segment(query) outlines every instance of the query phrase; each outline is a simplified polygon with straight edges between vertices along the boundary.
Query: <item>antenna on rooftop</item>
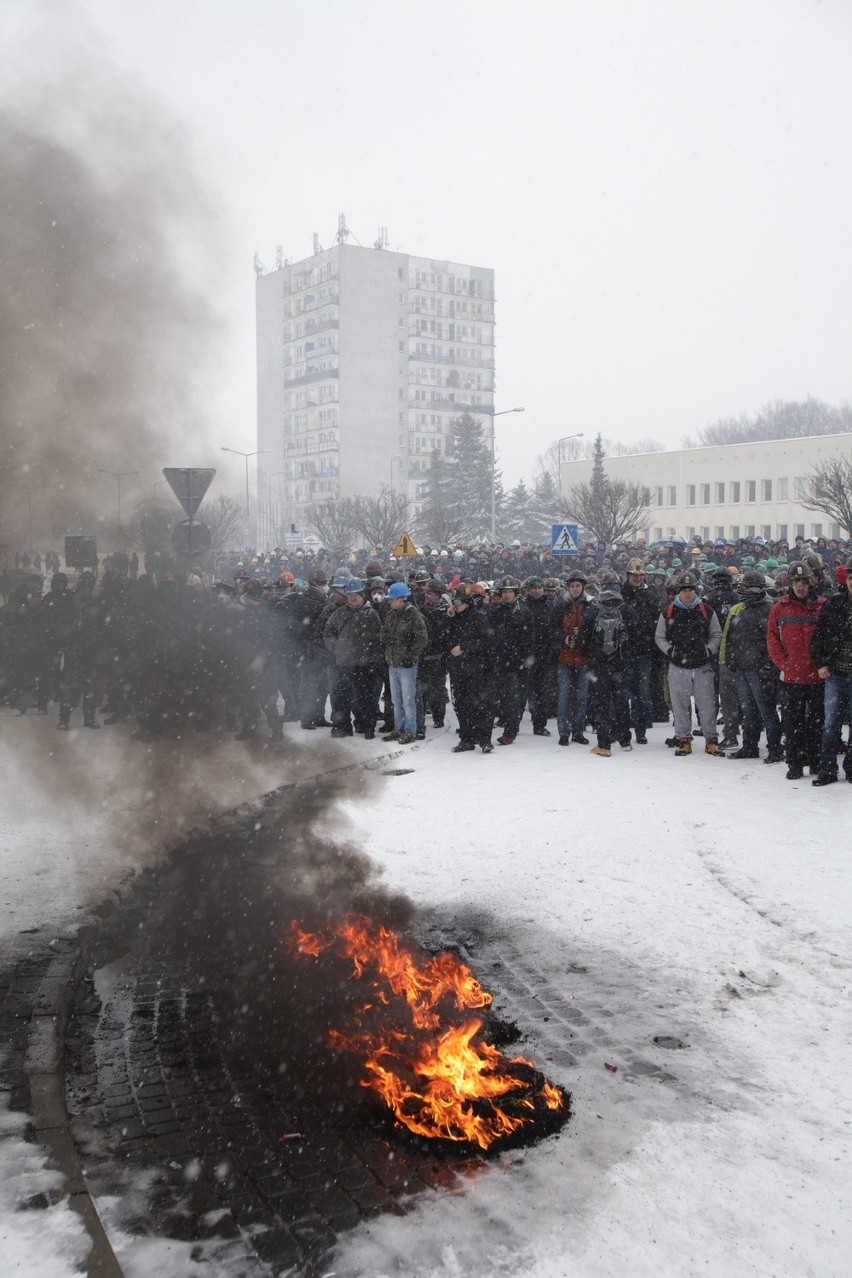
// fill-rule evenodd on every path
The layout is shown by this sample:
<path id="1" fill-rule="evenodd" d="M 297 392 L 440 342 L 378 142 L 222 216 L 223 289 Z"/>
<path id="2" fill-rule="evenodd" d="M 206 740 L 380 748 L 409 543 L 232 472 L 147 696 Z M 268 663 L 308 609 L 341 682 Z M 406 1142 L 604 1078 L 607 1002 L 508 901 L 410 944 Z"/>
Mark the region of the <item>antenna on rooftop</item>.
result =
<path id="1" fill-rule="evenodd" d="M 259 259 L 259 253 L 256 251 L 254 255 L 253 264 L 255 273 L 258 278 L 266 274 L 266 269 Z"/>
<path id="2" fill-rule="evenodd" d="M 283 245 L 276 245 L 275 260 L 275 270 L 280 270 L 283 266 Z"/>
<path id="3" fill-rule="evenodd" d="M 386 248 L 389 242 L 388 235 L 388 231 L 387 227 L 379 227 L 377 239 L 374 242 L 374 248 L 381 250 Z"/>
<path id="4" fill-rule="evenodd" d="M 318 233 L 314 231 L 313 236 L 313 250 L 314 256 L 322 252 L 322 247 L 320 243 Z"/>
<path id="5" fill-rule="evenodd" d="M 345 213 L 341 212 L 338 218 L 338 228 L 336 238 L 336 243 L 341 244 L 346 243 L 351 233 L 347 227 Z"/>

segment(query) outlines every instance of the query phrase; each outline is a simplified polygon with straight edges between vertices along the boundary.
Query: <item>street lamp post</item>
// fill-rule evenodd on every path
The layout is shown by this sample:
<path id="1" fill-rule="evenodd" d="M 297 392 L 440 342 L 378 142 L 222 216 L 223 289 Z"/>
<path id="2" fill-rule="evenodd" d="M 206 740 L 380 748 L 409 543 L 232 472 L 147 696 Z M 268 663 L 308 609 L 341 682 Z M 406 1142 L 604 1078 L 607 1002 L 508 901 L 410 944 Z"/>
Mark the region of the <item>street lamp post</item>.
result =
<path id="1" fill-rule="evenodd" d="M 492 548 L 496 541 L 496 459 L 495 430 L 493 420 L 496 416 L 505 415 L 512 413 L 521 413 L 525 411 L 525 407 L 516 407 L 511 409 L 493 413 L 492 418 L 491 447 L 492 454 L 491 479 L 491 538 Z"/>
<path id="2" fill-rule="evenodd" d="M 122 472 L 118 472 L 103 468 L 97 468 L 99 473 L 103 473 L 114 476 L 117 481 L 117 502 L 118 526 L 119 534 L 121 531 L 121 484 L 122 478 L 138 474 L 138 470 L 131 470 Z"/>
<path id="3" fill-rule="evenodd" d="M 274 540 L 277 536 L 274 531 L 276 522 L 273 513 L 272 484 L 273 480 L 288 473 L 286 469 L 281 471 L 272 473 L 268 477 L 268 496 L 269 516 L 270 532 Z"/>
<path id="4" fill-rule="evenodd" d="M 250 508 L 249 485 L 249 473 L 248 464 L 249 458 L 271 452 L 270 448 L 257 450 L 250 452 L 245 452 L 224 446 L 220 446 L 221 450 L 238 455 L 242 456 L 245 461 L 246 508 L 246 519 L 247 523 L 246 528 L 247 535 L 250 539 L 251 534 L 250 529 Z"/>
<path id="5" fill-rule="evenodd" d="M 562 473 L 563 455 L 562 444 L 570 440 L 584 437 L 584 432 L 579 432 L 565 437 L 561 437 L 558 441 L 558 460 L 559 482 L 559 492 L 560 504 L 564 503 L 563 490 Z"/>

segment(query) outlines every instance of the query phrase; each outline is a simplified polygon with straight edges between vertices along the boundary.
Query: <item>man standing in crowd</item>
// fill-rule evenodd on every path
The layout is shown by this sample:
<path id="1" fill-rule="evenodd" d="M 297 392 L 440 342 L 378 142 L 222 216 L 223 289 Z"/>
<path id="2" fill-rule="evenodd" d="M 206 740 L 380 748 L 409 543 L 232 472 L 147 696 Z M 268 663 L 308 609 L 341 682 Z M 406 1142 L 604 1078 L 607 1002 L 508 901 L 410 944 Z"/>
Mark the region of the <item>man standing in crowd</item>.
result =
<path id="1" fill-rule="evenodd" d="M 376 710 L 375 679 L 382 662 L 381 623 L 378 612 L 366 601 L 366 585 L 360 578 L 351 578 L 346 585 L 346 604 L 332 613 L 327 620 L 324 635 L 326 647 L 334 658 L 337 671 L 336 698 L 331 736 L 341 738 L 353 735 L 353 728 L 369 740 L 375 737 Z"/>
<path id="2" fill-rule="evenodd" d="M 721 628 L 716 614 L 699 599 L 697 592 L 697 577 L 689 570 L 679 577 L 677 594 L 658 619 L 655 637 L 656 645 L 669 658 L 668 683 L 675 723 L 676 757 L 692 754 L 692 726 L 691 699 L 694 698 L 701 728 L 705 738 L 705 754 L 724 757 L 717 739 L 713 660 L 721 644 Z"/>
<path id="3" fill-rule="evenodd" d="M 757 571 L 747 571 L 742 578 L 742 600 L 730 608 L 725 625 L 720 650 L 720 663 L 736 672 L 737 689 L 743 720 L 743 746 L 728 757 L 736 760 L 758 758 L 761 725 L 765 728 L 767 740 L 766 764 L 782 761 L 781 728 L 776 707 L 778 678 L 767 649 L 767 627 L 772 604 L 767 595 L 763 577 Z"/>
<path id="4" fill-rule="evenodd" d="M 846 562 L 846 581 L 839 591 L 826 601 L 820 612 L 815 629 L 811 650 L 811 655 L 825 686 L 825 713 L 822 733 L 818 776 L 811 782 L 815 786 L 824 786 L 838 781 L 837 744 L 844 718 L 852 722 L 852 598 L 849 593 L 852 586 L 852 558 Z M 848 742 L 844 754 L 843 768 L 847 781 L 852 782 L 852 750 Z"/>
<path id="5" fill-rule="evenodd" d="M 534 735 L 551 736 L 547 723 L 553 691 L 552 684 L 555 666 L 550 629 L 551 602 L 546 596 L 543 578 L 534 576 L 527 579 L 525 605 L 532 624 L 532 663 L 526 678 L 527 694 Z"/>
<path id="6" fill-rule="evenodd" d="M 819 755 L 824 716 L 824 687 L 811 652 L 814 633 L 818 617 L 825 600 L 817 593 L 811 568 L 798 561 L 791 567 L 788 577 L 787 597 L 777 601 L 770 611 L 766 637 L 769 656 L 780 672 L 781 688 L 782 725 L 784 733 L 788 780 L 801 779 L 806 764 L 815 777 L 819 771 Z"/>
<path id="7" fill-rule="evenodd" d="M 492 753 L 491 735 L 493 726 L 493 710 L 486 678 L 489 644 L 488 626 L 482 611 L 473 606 L 473 593 L 469 584 L 463 583 L 455 588 L 446 616 L 444 640 L 448 661 L 453 702 L 459 722 L 460 740 L 452 752 L 457 753 L 473 751 L 478 743 L 484 753 Z"/>
<path id="8" fill-rule="evenodd" d="M 579 636 L 579 642 L 595 683 L 595 707 L 594 718 L 597 742 L 591 753 L 604 757 L 610 757 L 612 740 L 616 739 L 624 750 L 632 750 L 628 690 L 629 669 L 636 640 L 637 624 L 635 611 L 624 603 L 620 591 L 608 584 L 601 591 L 596 601 L 589 605 L 584 616 Z"/>
<path id="9" fill-rule="evenodd" d="M 417 729 L 416 692 L 418 663 L 428 641 L 426 624 L 418 609 L 412 604 L 410 587 L 402 582 L 394 582 L 389 588 L 387 598 L 389 606 L 383 621 L 384 656 L 388 667 L 391 694 L 394 710 L 394 730 L 382 739 L 386 741 L 398 741 L 401 745 L 415 742 Z"/>
<path id="10" fill-rule="evenodd" d="M 584 614 L 589 601 L 585 593 L 587 578 L 581 569 L 573 569 L 568 576 L 567 592 L 564 600 L 556 604 L 551 615 L 551 630 L 552 642 L 557 655 L 557 723 L 560 746 L 569 746 L 572 737 L 575 743 L 588 744 L 585 732 L 588 696 L 588 666 L 578 639 Z"/>
<path id="11" fill-rule="evenodd" d="M 500 602 L 489 614 L 489 622 L 492 630 L 493 696 L 498 721 L 504 729 L 497 743 L 504 746 L 510 745 L 516 740 L 524 705 L 524 678 L 533 661 L 533 625 L 530 616 L 518 601 L 519 582 L 511 577 L 505 577 L 499 582 Z"/>
<path id="12" fill-rule="evenodd" d="M 634 557 L 626 565 L 626 581 L 621 591 L 624 602 L 635 610 L 637 621 L 636 638 L 628 672 L 628 684 L 631 712 L 631 720 L 637 744 L 647 744 L 647 732 L 654 720 L 651 684 L 652 652 L 656 651 L 654 639 L 660 608 L 655 593 L 647 588 L 645 566 L 642 560 Z"/>

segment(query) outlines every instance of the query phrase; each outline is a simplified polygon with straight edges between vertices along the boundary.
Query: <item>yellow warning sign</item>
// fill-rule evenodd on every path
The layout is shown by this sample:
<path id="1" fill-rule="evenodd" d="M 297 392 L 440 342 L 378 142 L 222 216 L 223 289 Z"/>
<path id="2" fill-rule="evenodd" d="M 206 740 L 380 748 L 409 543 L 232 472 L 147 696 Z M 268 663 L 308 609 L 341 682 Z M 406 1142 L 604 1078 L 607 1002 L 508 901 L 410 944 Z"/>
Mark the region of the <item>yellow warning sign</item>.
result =
<path id="1" fill-rule="evenodd" d="M 416 557 L 417 552 L 409 532 L 403 532 L 393 552 L 394 557 Z"/>

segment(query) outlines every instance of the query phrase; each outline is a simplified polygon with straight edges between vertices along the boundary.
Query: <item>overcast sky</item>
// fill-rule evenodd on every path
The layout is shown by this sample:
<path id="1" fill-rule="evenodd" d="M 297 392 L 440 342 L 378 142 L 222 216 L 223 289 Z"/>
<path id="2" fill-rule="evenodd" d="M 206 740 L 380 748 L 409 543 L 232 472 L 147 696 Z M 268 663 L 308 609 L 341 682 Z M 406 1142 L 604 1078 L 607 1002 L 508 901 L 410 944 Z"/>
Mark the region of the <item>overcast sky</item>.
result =
<path id="1" fill-rule="evenodd" d="M 278 243 L 291 259 L 309 255 L 314 230 L 325 247 L 333 241 L 339 211 L 364 245 L 387 225 L 392 248 L 496 269 L 498 409 L 524 405 L 526 414 L 501 418 L 497 435 L 508 481 L 531 474 L 534 457 L 555 438 L 580 431 L 626 441 L 654 435 L 669 446 L 720 416 L 756 411 L 769 399 L 816 396 L 834 404 L 852 397 L 852 270 L 850 264 L 852 157 L 852 3 L 848 0 L 551 0 L 295 2 L 288 0 L 84 0 L 80 37 L 155 92 L 187 129 L 225 216 L 226 236 L 208 285 L 231 322 L 229 352 L 212 393 L 224 443 L 248 450 L 254 446 L 254 251 L 270 266 Z"/>

